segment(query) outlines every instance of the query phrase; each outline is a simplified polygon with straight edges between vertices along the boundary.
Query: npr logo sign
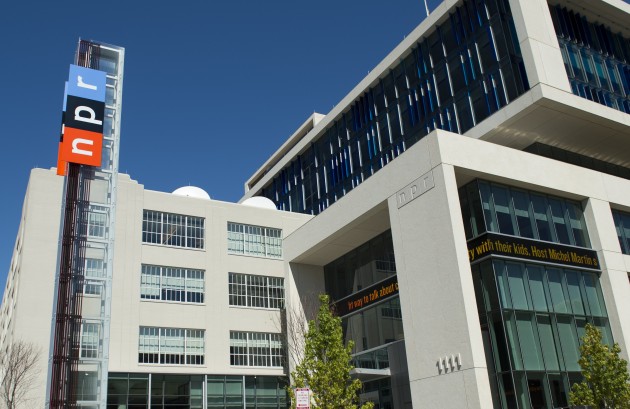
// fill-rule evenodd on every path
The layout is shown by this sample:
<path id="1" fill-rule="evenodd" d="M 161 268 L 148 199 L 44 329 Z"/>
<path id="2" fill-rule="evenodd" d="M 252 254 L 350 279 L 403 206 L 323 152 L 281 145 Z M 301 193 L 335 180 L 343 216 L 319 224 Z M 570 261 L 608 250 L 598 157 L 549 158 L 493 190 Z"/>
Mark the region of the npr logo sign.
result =
<path id="1" fill-rule="evenodd" d="M 412 201 L 434 187 L 434 182 L 432 170 L 414 181 L 401 190 L 396 194 L 397 207 L 400 208 Z"/>
<path id="2" fill-rule="evenodd" d="M 59 148 L 57 174 L 65 174 L 66 163 L 74 163 L 92 166 L 101 166 L 105 104 L 106 73 L 97 70 L 71 65 L 65 92 L 62 132 Z"/>

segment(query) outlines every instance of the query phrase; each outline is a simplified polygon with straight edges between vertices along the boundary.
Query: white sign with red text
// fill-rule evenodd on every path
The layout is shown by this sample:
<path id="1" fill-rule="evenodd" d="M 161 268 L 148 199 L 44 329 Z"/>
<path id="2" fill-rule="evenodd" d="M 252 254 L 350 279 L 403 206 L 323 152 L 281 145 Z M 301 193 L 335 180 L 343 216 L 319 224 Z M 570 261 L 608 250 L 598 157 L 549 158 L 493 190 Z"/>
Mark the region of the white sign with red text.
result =
<path id="1" fill-rule="evenodd" d="M 296 408 L 299 409 L 310 409 L 310 389 L 308 388 L 296 388 L 295 392 L 296 402 Z"/>

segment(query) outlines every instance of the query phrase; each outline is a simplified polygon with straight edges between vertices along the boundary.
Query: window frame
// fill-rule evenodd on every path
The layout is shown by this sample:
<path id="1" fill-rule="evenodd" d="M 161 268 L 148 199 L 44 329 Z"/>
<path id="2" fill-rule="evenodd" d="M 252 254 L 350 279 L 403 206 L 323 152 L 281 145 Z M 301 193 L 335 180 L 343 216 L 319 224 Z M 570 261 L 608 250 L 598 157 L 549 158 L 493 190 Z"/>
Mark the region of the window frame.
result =
<path id="1" fill-rule="evenodd" d="M 147 209 L 143 209 L 142 228 L 142 243 L 152 245 L 199 250 L 205 250 L 205 218 L 197 216 L 184 215 Z M 171 228 L 170 232 L 165 232 L 165 226 Z"/>

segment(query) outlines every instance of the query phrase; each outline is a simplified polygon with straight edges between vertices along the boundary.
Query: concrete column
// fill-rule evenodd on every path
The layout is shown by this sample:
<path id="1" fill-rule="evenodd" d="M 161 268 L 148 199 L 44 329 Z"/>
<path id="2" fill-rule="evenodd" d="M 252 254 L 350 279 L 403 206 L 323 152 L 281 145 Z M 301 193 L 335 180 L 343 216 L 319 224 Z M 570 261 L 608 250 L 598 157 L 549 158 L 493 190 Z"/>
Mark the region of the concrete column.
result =
<path id="1" fill-rule="evenodd" d="M 560 49 L 548 5 L 547 0 L 509 0 L 519 44 L 521 49 L 530 87 L 535 87 L 540 82 L 559 89 L 571 93 L 571 87 L 564 66 Z"/>
<path id="2" fill-rule="evenodd" d="M 585 219 L 593 249 L 597 251 L 602 271 L 600 282 L 609 318 L 614 341 L 620 344 L 623 358 L 628 360 L 630 348 L 630 284 L 624 258 L 617 236 L 610 206 L 606 201 L 591 198 L 587 202 L 585 210 Z"/>
<path id="3" fill-rule="evenodd" d="M 308 327 L 307 322 L 315 318 L 317 314 L 319 306 L 318 296 L 325 292 L 323 267 L 296 263 L 286 263 L 285 289 L 285 296 L 286 310 L 285 308 L 286 328 L 282 329 L 287 332 L 287 337 L 289 356 L 289 370 L 294 372 L 296 363 L 296 358 L 302 354 L 303 350 L 303 339 Z"/>
<path id="4" fill-rule="evenodd" d="M 400 292 L 407 355 L 413 407 L 424 408 L 492 408 L 492 401 L 471 273 L 453 165 L 440 164 L 424 176 L 432 179 L 433 187 L 426 189 L 431 183 L 423 183 L 425 188 L 414 191 L 424 193 L 406 196 L 405 204 L 398 208 L 401 202 L 398 195 L 390 197 L 388 201 Z M 462 357 L 460 362 L 451 362 L 452 358 Z"/>

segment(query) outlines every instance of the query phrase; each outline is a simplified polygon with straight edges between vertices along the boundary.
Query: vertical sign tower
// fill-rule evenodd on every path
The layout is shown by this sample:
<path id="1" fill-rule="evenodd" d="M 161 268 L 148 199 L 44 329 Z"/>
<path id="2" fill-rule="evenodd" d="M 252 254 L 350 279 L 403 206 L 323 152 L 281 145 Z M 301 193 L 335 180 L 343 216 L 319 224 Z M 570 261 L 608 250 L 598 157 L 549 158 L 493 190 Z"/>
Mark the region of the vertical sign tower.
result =
<path id="1" fill-rule="evenodd" d="M 70 66 L 69 78 L 65 88 L 62 132 L 59 144 L 57 173 L 65 176 L 58 259 L 48 373 L 47 408 L 55 409 L 78 408 L 106 408 L 108 366 L 115 214 L 124 58 L 124 48 L 80 39 L 74 65 Z"/>

